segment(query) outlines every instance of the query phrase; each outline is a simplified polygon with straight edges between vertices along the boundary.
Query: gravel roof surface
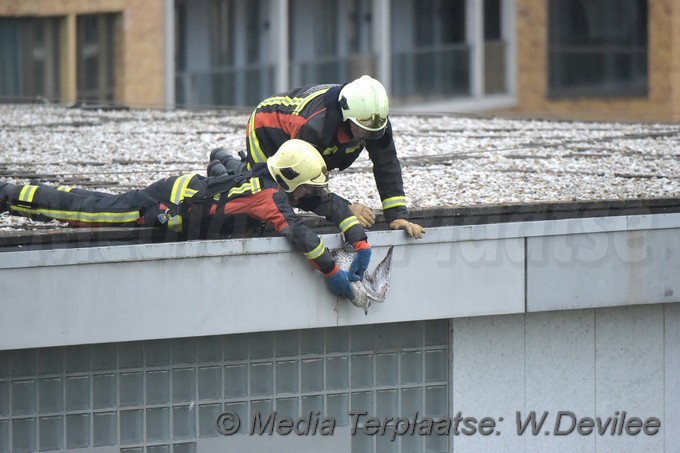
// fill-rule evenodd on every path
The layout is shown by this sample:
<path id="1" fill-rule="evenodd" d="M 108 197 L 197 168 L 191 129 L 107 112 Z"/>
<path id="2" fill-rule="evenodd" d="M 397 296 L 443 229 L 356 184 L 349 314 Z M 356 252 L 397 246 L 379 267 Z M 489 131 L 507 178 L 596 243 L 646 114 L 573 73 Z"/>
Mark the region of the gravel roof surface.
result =
<path id="1" fill-rule="evenodd" d="M 680 197 L 680 124 L 618 123 L 531 120 L 447 115 L 395 115 L 391 116 L 398 154 L 402 163 L 406 195 L 410 208 L 419 208 L 513 203 Z M 105 110 L 70 108 L 48 105 L 0 105 L 0 181 L 22 183 L 33 180 L 91 188 L 115 193 L 142 187 L 166 176 L 194 172 L 204 174 L 210 150 L 219 146 L 234 152 L 245 148 L 245 127 L 249 113 L 236 111 L 128 110 Z M 331 191 L 379 210 L 381 205 L 371 171 L 371 164 L 365 151 L 351 168 L 341 173 L 331 172 Z M 42 224 L 4 213 L 0 215 L 0 230 L 38 228 Z"/>

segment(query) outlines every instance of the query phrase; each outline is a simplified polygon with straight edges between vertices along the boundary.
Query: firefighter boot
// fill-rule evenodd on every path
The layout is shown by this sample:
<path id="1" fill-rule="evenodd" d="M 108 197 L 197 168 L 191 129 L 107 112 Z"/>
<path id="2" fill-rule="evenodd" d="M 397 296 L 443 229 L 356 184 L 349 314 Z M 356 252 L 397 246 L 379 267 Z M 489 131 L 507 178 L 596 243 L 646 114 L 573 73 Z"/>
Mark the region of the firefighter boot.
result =
<path id="1" fill-rule="evenodd" d="M 233 175 L 239 175 L 247 170 L 247 164 L 243 158 L 238 158 L 230 154 L 223 148 L 216 148 L 211 151 L 210 156 L 211 161 L 215 160 L 219 160 L 225 168 L 228 174 Z"/>
<path id="2" fill-rule="evenodd" d="M 6 212 L 9 208 L 9 195 L 12 190 L 17 186 L 9 183 L 0 183 L 0 213 Z"/>
<path id="3" fill-rule="evenodd" d="M 219 160 L 215 159 L 210 162 L 207 168 L 207 176 L 212 177 L 220 176 L 228 173 L 227 169 L 224 166 Z"/>

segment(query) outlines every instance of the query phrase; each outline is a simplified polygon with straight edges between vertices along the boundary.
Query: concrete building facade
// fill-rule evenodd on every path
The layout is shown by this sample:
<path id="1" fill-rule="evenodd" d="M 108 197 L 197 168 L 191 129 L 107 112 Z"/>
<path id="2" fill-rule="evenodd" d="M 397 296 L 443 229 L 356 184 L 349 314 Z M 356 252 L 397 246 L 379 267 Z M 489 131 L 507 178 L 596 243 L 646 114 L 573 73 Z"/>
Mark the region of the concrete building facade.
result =
<path id="1" fill-rule="evenodd" d="M 299 451 L 384 452 L 489 452 L 493 451 L 674 452 L 680 440 L 677 428 L 680 418 L 680 309 L 679 214 L 667 213 L 434 227 L 418 243 L 396 231 L 369 232 L 377 261 L 393 246 L 392 283 L 386 302 L 370 306 L 368 314 L 330 295 L 321 279 L 282 237 L 24 250 L 12 245 L 0 253 L 0 292 L 3 296 L 0 323 L 0 451 L 133 452 Z M 340 234 L 325 234 L 322 239 L 331 248 L 341 246 Z"/>

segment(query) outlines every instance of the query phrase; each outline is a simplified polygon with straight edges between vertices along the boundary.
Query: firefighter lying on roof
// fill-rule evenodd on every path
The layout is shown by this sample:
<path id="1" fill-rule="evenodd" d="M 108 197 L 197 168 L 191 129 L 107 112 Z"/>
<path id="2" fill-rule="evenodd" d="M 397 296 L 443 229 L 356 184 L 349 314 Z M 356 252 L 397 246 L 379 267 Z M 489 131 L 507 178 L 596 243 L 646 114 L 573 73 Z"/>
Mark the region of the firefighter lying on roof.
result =
<path id="1" fill-rule="evenodd" d="M 327 191 L 328 178 L 326 166 L 322 158 L 312 146 L 301 140 L 289 140 L 281 146 L 276 156 L 240 175 L 226 174 L 213 177 L 206 177 L 194 174 L 170 177 L 156 182 L 143 189 L 116 195 L 86 190 L 47 186 L 40 184 L 18 185 L 0 183 L 0 213 L 3 205 L 13 214 L 44 220 L 56 219 L 77 226 L 158 226 L 185 233 L 193 228 L 226 231 L 241 228 L 249 221 L 258 225 L 262 222 L 268 223 L 289 240 L 318 269 L 325 274 L 329 288 L 334 294 L 352 299 L 351 281 L 359 280 L 368 266 L 371 254 L 366 233 L 348 207 L 349 202 Z M 347 242 L 353 244 L 356 254 L 349 272 L 339 269 L 320 238 L 294 213 L 293 206 L 325 217 L 339 226 Z"/>

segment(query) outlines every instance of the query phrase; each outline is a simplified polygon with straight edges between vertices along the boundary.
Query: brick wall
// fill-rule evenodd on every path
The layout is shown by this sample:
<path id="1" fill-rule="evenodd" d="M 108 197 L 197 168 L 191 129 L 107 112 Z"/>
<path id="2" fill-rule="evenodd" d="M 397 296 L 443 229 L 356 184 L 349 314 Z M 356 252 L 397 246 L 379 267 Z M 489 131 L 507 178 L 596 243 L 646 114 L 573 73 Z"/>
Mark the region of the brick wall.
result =
<path id="1" fill-rule="evenodd" d="M 165 67 L 164 0 L 5 0 L 0 3 L 0 16 L 62 16 L 66 18 L 62 38 L 68 41 L 63 43 L 64 52 L 62 69 L 64 102 L 72 102 L 76 100 L 75 87 L 75 45 L 69 40 L 75 40 L 75 27 L 68 27 L 69 18 L 80 14 L 117 13 L 121 15 L 117 29 L 118 35 L 116 41 L 116 102 L 133 107 L 158 107 L 164 105 Z"/>
<path id="2" fill-rule="evenodd" d="M 676 0 L 649 0 L 649 89 L 647 97 L 643 98 L 551 100 L 547 99 L 547 0 L 517 0 L 518 106 L 513 112 L 533 116 L 587 119 L 593 120 L 676 121 L 680 120 L 680 5 Z"/>

